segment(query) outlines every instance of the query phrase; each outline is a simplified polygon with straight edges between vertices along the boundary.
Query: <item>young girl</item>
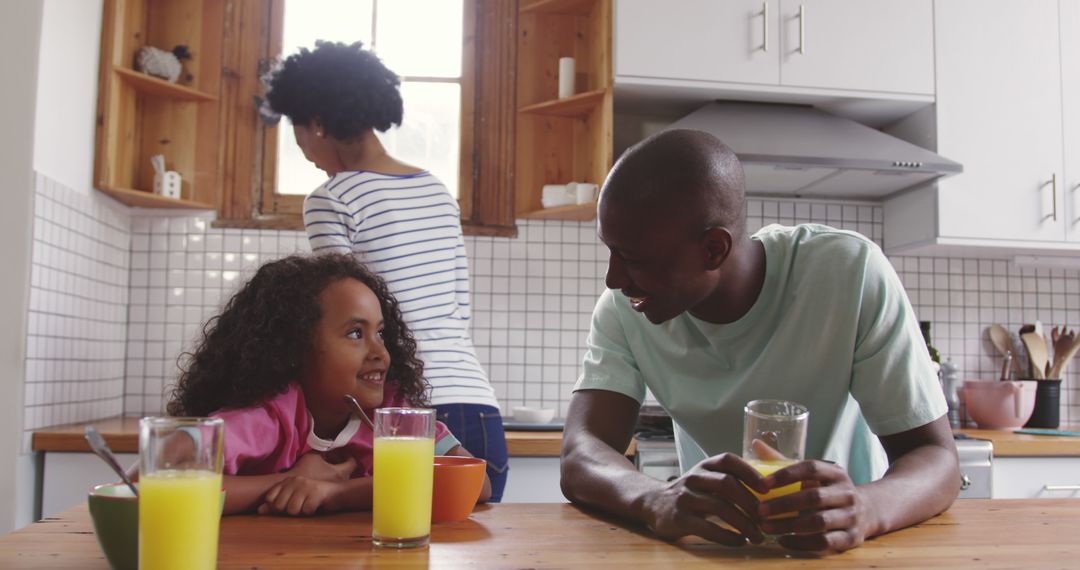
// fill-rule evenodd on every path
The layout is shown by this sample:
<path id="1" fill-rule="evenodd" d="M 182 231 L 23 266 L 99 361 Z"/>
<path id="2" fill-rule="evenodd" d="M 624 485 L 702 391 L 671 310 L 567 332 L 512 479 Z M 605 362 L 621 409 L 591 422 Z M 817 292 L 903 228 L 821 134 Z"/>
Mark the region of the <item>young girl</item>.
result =
<path id="1" fill-rule="evenodd" d="M 394 406 L 422 407 L 427 405 L 421 362 L 415 356 L 415 342 L 404 324 L 397 304 L 384 282 L 348 255 L 292 256 L 265 264 L 229 301 L 221 314 L 208 321 L 203 337 L 179 379 L 167 411 L 174 416 L 216 416 L 225 419 L 224 467 L 225 515 L 252 511 L 295 515 L 370 508 L 372 499 L 372 431 L 352 413 L 343 395 L 352 395 L 372 418 L 374 408 Z M 436 424 L 436 455 L 468 455 L 442 423 Z M 490 495 L 490 484 L 485 480 L 482 501 Z"/>
<path id="2" fill-rule="evenodd" d="M 501 498 L 508 472 L 508 455 L 499 405 L 487 374 L 477 358 L 470 335 L 469 274 L 458 203 L 433 174 L 400 161 L 389 154 L 376 135 L 402 123 L 403 106 L 398 77 L 360 44 L 317 42 L 314 50 L 300 49 L 271 74 L 267 101 L 273 110 L 290 118 L 296 141 L 306 158 L 330 177 L 310 194 L 304 202 L 304 220 L 313 252 L 351 253 L 384 279 L 401 305 L 402 315 L 415 337 L 438 416 L 473 454 L 486 460 L 495 502 Z"/>

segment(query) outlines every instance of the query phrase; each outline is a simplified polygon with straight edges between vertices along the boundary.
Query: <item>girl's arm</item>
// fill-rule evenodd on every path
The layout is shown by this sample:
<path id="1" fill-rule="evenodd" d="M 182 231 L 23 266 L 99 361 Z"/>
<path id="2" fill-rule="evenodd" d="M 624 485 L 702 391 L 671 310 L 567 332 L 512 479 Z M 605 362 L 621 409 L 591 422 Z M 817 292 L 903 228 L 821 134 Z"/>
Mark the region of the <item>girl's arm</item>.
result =
<path id="1" fill-rule="evenodd" d="M 489 478 L 485 469 L 484 482 L 483 487 L 479 498 L 479 502 L 485 502 L 489 500 L 491 496 L 491 486 Z M 461 445 L 457 445 L 448 451 L 447 451 L 445 455 L 467 457 L 475 457 L 470 453 Z"/>
<path id="2" fill-rule="evenodd" d="M 226 492 L 226 497 L 223 515 L 253 512 L 264 503 L 267 492 L 289 477 L 299 477 L 324 482 L 345 483 L 356 466 L 355 460 L 351 458 L 339 464 L 330 464 L 318 452 L 309 452 L 300 458 L 290 470 L 282 473 L 263 475 L 227 475 L 223 477 L 223 486 Z M 370 505 L 370 491 L 368 491 L 368 502 Z"/>

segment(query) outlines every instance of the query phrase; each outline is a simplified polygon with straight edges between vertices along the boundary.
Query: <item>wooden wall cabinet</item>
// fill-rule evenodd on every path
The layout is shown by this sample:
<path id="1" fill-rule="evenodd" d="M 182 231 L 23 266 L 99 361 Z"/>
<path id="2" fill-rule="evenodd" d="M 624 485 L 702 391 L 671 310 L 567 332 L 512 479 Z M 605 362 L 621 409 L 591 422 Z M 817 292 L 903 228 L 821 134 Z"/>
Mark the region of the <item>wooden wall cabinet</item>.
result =
<path id="1" fill-rule="evenodd" d="M 138 207 L 215 209 L 218 199 L 220 181 L 218 95 L 220 86 L 223 0 L 104 0 L 99 85 L 94 186 L 125 204 Z M 184 62 L 184 70 L 178 83 L 171 83 L 133 70 L 133 63 L 137 50 L 146 45 L 169 51 L 178 44 L 188 45 L 193 58 Z M 182 176 L 182 200 L 167 198 L 152 193 L 154 174 L 150 159 L 155 154 L 164 154 L 167 170 L 176 170 Z"/>
<path id="2" fill-rule="evenodd" d="M 519 218 L 578 220 L 595 219 L 596 203 L 543 209 L 540 201 L 543 185 L 582 182 L 602 184 L 612 164 L 613 155 L 613 90 L 611 44 L 611 0 L 521 0 L 519 5 L 518 36 L 516 151 L 515 162 L 515 214 Z M 558 99 L 558 59 L 567 56 L 575 57 L 576 68 L 575 95 Z"/>

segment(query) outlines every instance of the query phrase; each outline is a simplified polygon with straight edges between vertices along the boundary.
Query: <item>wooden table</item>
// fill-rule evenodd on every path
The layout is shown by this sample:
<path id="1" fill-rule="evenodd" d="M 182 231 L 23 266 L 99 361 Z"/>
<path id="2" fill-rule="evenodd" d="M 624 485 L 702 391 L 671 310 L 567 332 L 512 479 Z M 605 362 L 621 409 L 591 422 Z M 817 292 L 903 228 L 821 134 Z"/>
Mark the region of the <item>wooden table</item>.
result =
<path id="1" fill-rule="evenodd" d="M 468 521 L 433 525 L 433 542 L 429 548 L 401 552 L 377 550 L 370 545 L 370 513 L 354 513 L 308 518 L 237 516 L 222 519 L 218 567 L 228 568 L 417 566 L 503 568 L 534 568 L 595 566 L 637 568 L 724 567 L 785 568 L 1076 568 L 1080 563 L 1080 542 L 1077 538 L 1080 501 L 1069 500 L 959 500 L 948 512 L 919 525 L 877 538 L 850 552 L 821 558 L 761 547 L 728 548 L 694 539 L 671 545 L 614 520 L 587 513 L 569 504 L 523 504 L 480 506 Z M 0 538 L 0 568 L 107 568 L 94 537 L 87 510 L 83 505 Z"/>

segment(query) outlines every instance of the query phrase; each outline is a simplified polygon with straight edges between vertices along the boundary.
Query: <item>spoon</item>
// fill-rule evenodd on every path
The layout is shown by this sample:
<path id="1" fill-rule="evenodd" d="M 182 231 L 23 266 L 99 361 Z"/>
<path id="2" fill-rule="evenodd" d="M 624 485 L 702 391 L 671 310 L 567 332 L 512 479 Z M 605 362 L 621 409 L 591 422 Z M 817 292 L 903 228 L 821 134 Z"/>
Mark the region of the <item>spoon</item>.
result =
<path id="1" fill-rule="evenodd" d="M 128 485 L 137 498 L 139 494 L 138 491 L 131 480 L 119 464 L 115 456 L 108 446 L 101 434 L 91 425 L 87 425 L 84 430 L 84 436 L 92 451 L 97 455 L 118 474 L 122 481 Z"/>
<path id="2" fill-rule="evenodd" d="M 988 333 L 992 343 L 1001 355 L 1011 354 L 1013 349 L 1012 338 L 1008 331 L 1003 325 L 995 323 L 989 327 Z M 1012 359 L 1012 366 L 1019 375 L 1020 370 L 1016 358 Z"/>
<path id="3" fill-rule="evenodd" d="M 354 397 L 346 393 L 343 397 L 347 404 L 349 404 L 352 409 L 354 414 L 362 420 L 366 426 L 374 432 L 375 428 L 373 423 Z"/>

